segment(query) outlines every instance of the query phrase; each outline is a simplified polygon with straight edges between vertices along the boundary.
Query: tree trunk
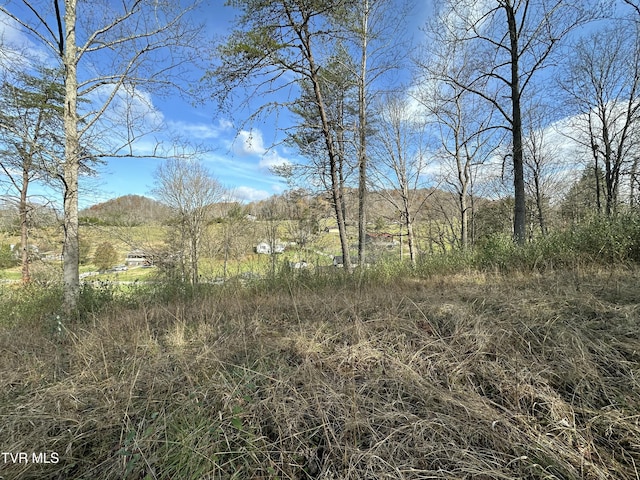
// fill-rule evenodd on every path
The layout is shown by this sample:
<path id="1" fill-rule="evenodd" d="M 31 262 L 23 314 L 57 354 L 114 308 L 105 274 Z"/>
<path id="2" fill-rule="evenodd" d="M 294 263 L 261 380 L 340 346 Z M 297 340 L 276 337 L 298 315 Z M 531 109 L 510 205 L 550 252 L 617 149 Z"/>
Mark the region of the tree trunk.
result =
<path id="1" fill-rule="evenodd" d="M 335 155 L 337 159 L 337 171 L 339 198 L 339 203 L 343 218 L 346 226 L 347 211 L 346 213 L 345 178 L 344 170 L 346 159 L 345 144 L 346 146 L 344 123 L 343 115 L 344 109 L 344 104 L 338 108 L 338 115 L 337 122 L 338 126 L 336 133 L 336 143 L 334 143 L 335 151 Z"/>
<path id="2" fill-rule="evenodd" d="M 468 209 L 467 202 L 466 185 L 460 194 L 459 202 L 461 218 L 461 249 L 465 251 L 468 247 Z"/>
<path id="3" fill-rule="evenodd" d="M 230 227 L 228 223 L 226 223 L 230 220 L 226 220 L 223 226 L 224 240 L 223 251 L 224 255 L 223 266 L 223 278 L 225 282 L 227 278 L 228 263 L 229 251 L 229 242 L 231 241 L 230 234 Z"/>
<path id="4" fill-rule="evenodd" d="M 633 161 L 630 173 L 630 195 L 629 204 L 632 209 L 637 205 L 636 197 L 637 193 L 638 177 L 638 164 L 640 159 L 636 156 Z"/>
<path id="5" fill-rule="evenodd" d="M 402 200 L 401 223 L 404 223 L 407 231 L 407 240 L 412 268 L 416 267 L 417 262 L 413 229 L 413 224 L 411 216 L 411 200 L 409 194 L 409 189 L 408 182 L 405 175 L 403 173 L 401 176 L 402 189 L 401 187 Z M 401 254 L 402 257 L 402 227 L 400 230 Z"/>
<path id="6" fill-rule="evenodd" d="M 413 223 L 410 217 L 411 216 L 407 216 L 406 224 L 407 230 L 407 235 L 409 252 L 410 256 L 411 266 L 415 269 L 417 265 L 417 257 L 416 252 L 414 235 L 413 228 Z"/>
<path id="7" fill-rule="evenodd" d="M 602 122 L 602 136 L 604 144 L 605 181 L 606 194 L 605 203 L 605 212 L 607 217 L 611 216 L 613 212 L 614 196 L 614 179 L 613 158 L 613 154 L 610 141 L 609 140 L 609 130 L 606 122 Z"/>
<path id="8" fill-rule="evenodd" d="M 544 215 L 542 194 L 540 186 L 540 180 L 539 173 L 535 171 L 534 176 L 535 195 L 537 210 L 539 226 L 540 226 L 542 235 L 546 237 L 547 233 L 546 224 Z"/>
<path id="9" fill-rule="evenodd" d="M 65 69 L 65 93 L 64 116 L 65 150 L 65 157 L 63 169 L 64 179 L 64 233 L 63 256 L 63 292 L 64 308 L 68 315 L 76 310 L 79 297 L 79 263 L 78 196 L 79 144 L 77 112 L 77 88 L 76 29 L 76 0 L 65 0 L 64 26 L 65 30 L 65 41 L 63 55 L 63 62 Z"/>
<path id="10" fill-rule="evenodd" d="M 344 205 L 344 199 L 341 190 L 337 169 L 335 155 L 329 152 L 330 160 L 330 172 L 332 187 L 332 199 L 334 204 L 339 233 L 340 240 L 343 259 L 343 265 L 347 272 L 351 272 L 351 264 L 346 227 L 345 216 L 343 211 Z"/>
<path id="11" fill-rule="evenodd" d="M 193 236 L 191 240 L 191 269 L 192 273 L 191 280 L 192 285 L 196 285 L 198 282 L 198 232 L 196 231 Z"/>
<path id="12" fill-rule="evenodd" d="M 180 281 L 185 283 L 186 279 L 186 260 L 187 250 L 186 227 L 186 221 L 185 214 L 181 213 L 180 246 L 180 254 L 179 258 L 180 264 Z"/>
<path id="13" fill-rule="evenodd" d="M 460 228 L 460 246 L 462 250 L 468 249 L 468 214 L 467 195 L 469 184 L 469 179 L 470 175 L 469 170 L 469 165 L 470 161 L 469 156 L 466 152 L 464 165 L 460 159 L 460 154 L 456 153 L 456 158 L 458 174 L 458 179 L 460 187 L 459 194 L 459 203 L 460 219 L 461 223 Z M 456 146 L 457 153 L 459 150 L 458 146 Z"/>
<path id="14" fill-rule="evenodd" d="M 341 193 L 341 183 L 339 177 L 339 158 L 334 144 L 321 90 L 317 67 L 309 44 L 310 35 L 308 31 L 304 32 L 307 59 L 309 64 L 309 69 L 312 73 L 310 78 L 312 82 L 316 104 L 321 121 L 322 132 L 329 159 L 332 198 L 334 205 L 339 232 L 344 268 L 349 274 L 351 271 L 351 264 L 346 226 L 345 216 L 343 210 L 343 197 Z"/>
<path id="15" fill-rule="evenodd" d="M 29 181 L 29 169 L 26 165 L 23 169 L 22 187 L 20 193 L 19 213 L 21 233 L 21 278 L 23 283 L 26 284 L 30 282 L 29 259 L 28 230 L 28 213 L 27 196 Z"/>
<path id="16" fill-rule="evenodd" d="M 519 58 L 518 29 L 513 5 L 509 2 L 505 2 L 504 8 L 506 12 L 510 38 L 511 72 L 511 78 L 510 82 L 511 92 L 512 114 L 513 156 L 514 191 L 514 224 L 513 233 L 515 242 L 520 245 L 525 244 L 526 234 L 526 212 L 522 132 L 522 122 L 519 77 Z"/>
<path id="17" fill-rule="evenodd" d="M 361 267 L 365 265 L 366 224 L 367 168 L 366 135 L 366 127 L 367 123 L 366 110 L 366 87 L 368 32 L 369 0 L 363 0 L 364 4 L 362 19 L 362 34 L 360 76 L 358 86 L 359 144 L 358 155 L 359 174 L 358 197 L 358 262 Z"/>
<path id="18" fill-rule="evenodd" d="M 596 151 L 595 156 L 595 163 L 594 172 L 595 176 L 596 196 L 597 212 L 599 216 L 602 212 L 601 201 L 601 194 L 600 175 L 598 161 L 598 154 Z"/>

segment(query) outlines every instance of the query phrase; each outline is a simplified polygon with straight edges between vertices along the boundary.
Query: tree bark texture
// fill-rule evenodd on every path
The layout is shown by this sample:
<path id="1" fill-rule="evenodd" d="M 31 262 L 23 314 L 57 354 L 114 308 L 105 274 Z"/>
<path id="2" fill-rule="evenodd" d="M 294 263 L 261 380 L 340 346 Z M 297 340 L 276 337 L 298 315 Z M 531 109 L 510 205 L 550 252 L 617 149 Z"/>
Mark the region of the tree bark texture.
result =
<path id="1" fill-rule="evenodd" d="M 80 292 L 79 281 L 78 190 L 79 162 L 79 145 L 77 103 L 77 88 L 78 90 L 76 47 L 76 0 L 65 0 L 64 25 L 63 56 L 65 90 L 64 119 L 65 147 L 65 156 L 63 168 L 64 180 L 64 233 L 63 256 L 63 292 L 64 308 L 68 315 L 76 310 Z"/>

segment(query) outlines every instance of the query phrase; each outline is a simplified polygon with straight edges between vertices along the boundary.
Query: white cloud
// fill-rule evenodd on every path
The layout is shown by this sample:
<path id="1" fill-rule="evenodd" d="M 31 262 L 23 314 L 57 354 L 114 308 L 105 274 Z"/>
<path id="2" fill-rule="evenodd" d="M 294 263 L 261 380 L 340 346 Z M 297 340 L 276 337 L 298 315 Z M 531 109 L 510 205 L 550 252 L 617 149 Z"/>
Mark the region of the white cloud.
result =
<path id="1" fill-rule="evenodd" d="M 252 187 L 244 186 L 235 187 L 232 191 L 232 196 L 236 199 L 240 201 L 257 201 L 262 200 L 269 197 L 270 193 L 264 190 L 256 189 Z"/>
<path id="2" fill-rule="evenodd" d="M 290 165 L 291 162 L 285 158 L 280 156 L 275 150 L 273 150 L 266 153 L 261 159 L 259 163 L 259 167 L 265 169 L 270 169 L 274 167 L 282 166 L 286 165 Z"/>
<path id="3" fill-rule="evenodd" d="M 242 129 L 238 134 L 232 145 L 232 149 L 233 153 L 241 156 L 250 155 L 263 155 L 267 152 L 265 148 L 262 133 L 258 130 L 252 129 L 248 131 Z"/>
<path id="4" fill-rule="evenodd" d="M 117 94 L 113 105 L 112 106 L 115 114 L 125 115 L 127 119 L 154 129 L 163 125 L 165 119 L 163 113 L 155 107 L 151 93 L 141 89 L 135 88 L 121 88 Z"/>
<path id="5" fill-rule="evenodd" d="M 234 124 L 230 121 L 226 119 L 218 119 L 218 129 L 222 131 L 228 131 L 232 129 Z"/>
<path id="6" fill-rule="evenodd" d="M 167 123 L 170 128 L 189 139 L 204 140 L 218 139 L 224 134 L 229 132 L 233 128 L 233 124 L 229 121 L 224 119 L 219 119 L 216 123 L 209 124 L 207 123 L 191 123 L 183 121 L 168 121 Z"/>
<path id="7" fill-rule="evenodd" d="M 4 14 L 0 13 L 0 61 L 5 69 L 19 71 L 31 68 L 35 64 L 48 64 L 52 62 L 52 59 L 48 52 L 35 44 L 20 25 L 11 18 Z"/>

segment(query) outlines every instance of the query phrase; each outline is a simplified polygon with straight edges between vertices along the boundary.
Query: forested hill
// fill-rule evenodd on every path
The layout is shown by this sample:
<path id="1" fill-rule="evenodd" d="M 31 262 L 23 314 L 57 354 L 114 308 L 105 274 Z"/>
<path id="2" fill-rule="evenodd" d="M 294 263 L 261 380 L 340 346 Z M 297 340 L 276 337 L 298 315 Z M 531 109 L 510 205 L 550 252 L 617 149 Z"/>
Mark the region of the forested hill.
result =
<path id="1" fill-rule="evenodd" d="M 118 225 L 137 225 L 162 222 L 168 216 L 168 210 L 166 206 L 155 200 L 144 196 L 136 195 L 126 195 L 94 205 L 81 211 L 79 215 L 83 223 L 96 223 Z"/>
<path id="2" fill-rule="evenodd" d="M 81 222 L 85 224 L 95 224 L 129 226 L 164 223 L 170 215 L 169 207 L 151 198 L 139 195 L 126 195 L 96 204 L 80 211 Z M 294 220 L 305 218 L 311 215 L 315 217 L 332 217 L 334 213 L 327 194 L 298 189 L 286 191 L 263 200 L 251 202 L 243 205 L 243 210 L 260 218 L 271 215 Z M 415 206 L 414 214 L 417 220 L 429 219 L 439 221 L 455 218 L 459 200 L 454 193 L 435 188 L 427 189 L 422 188 L 410 193 Z M 396 219 L 398 214 L 398 207 L 402 201 L 399 193 L 394 190 L 378 190 L 370 192 L 369 199 L 370 219 L 371 223 L 382 222 L 387 223 Z M 357 189 L 347 188 L 344 191 L 349 223 L 354 224 L 358 221 L 353 212 L 357 212 Z M 216 204 L 211 212 L 214 217 L 223 217 L 234 202 L 228 203 L 221 202 Z M 493 202 L 481 197 L 474 197 L 475 207 L 479 209 L 486 209 L 504 202 Z M 507 200 L 506 210 L 512 210 L 512 206 Z"/>

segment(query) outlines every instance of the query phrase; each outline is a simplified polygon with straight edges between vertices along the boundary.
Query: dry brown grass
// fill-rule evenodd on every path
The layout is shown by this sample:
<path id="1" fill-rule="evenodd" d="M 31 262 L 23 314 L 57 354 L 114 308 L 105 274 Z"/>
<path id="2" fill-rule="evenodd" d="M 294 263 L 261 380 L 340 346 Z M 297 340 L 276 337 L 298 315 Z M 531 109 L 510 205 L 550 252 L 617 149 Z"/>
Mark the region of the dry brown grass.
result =
<path id="1" fill-rule="evenodd" d="M 0 443 L 3 452 L 58 452 L 61 461 L 47 465 L 0 463 L 0 478 L 156 479 L 640 479 L 640 279 L 637 271 L 591 272 L 587 274 L 557 273 L 542 276 L 512 275 L 505 277 L 485 275 L 398 280 L 393 286 L 280 290 L 227 293 L 189 302 L 141 306 L 133 311 L 120 308 L 101 314 L 92 324 L 70 327 L 61 338 L 16 327 L 0 336 L 0 366 L 5 387 L 0 395 Z"/>

